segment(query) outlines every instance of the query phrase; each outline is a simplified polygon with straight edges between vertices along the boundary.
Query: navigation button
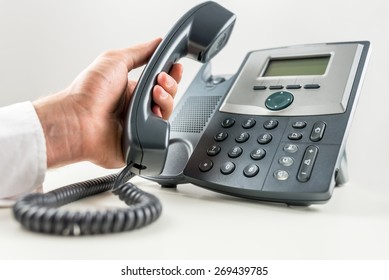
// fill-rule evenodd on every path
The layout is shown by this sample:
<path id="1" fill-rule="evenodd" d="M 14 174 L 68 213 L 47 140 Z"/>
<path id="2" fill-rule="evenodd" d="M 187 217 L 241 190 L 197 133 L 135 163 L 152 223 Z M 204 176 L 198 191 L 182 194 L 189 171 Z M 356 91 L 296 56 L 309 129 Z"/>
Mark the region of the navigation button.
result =
<path id="1" fill-rule="evenodd" d="M 294 97 L 291 92 L 285 91 L 280 91 L 272 94 L 267 98 L 265 102 L 265 106 L 270 110 L 275 111 L 281 110 L 287 108 L 293 102 L 294 98 Z"/>

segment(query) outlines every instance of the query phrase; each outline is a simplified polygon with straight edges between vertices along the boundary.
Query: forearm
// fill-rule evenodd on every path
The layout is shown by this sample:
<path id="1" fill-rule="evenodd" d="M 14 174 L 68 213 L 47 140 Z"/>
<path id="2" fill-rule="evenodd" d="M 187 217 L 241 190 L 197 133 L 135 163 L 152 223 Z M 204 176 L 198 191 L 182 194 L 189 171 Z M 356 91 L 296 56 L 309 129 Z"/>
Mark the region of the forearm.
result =
<path id="1" fill-rule="evenodd" d="M 59 93 L 37 100 L 33 104 L 41 123 L 44 132 L 46 144 L 47 162 L 48 168 L 61 166 L 82 160 L 82 151 L 80 143 L 82 143 L 82 131 L 78 116 L 69 101 L 69 96 L 64 92 L 59 92 Z"/>

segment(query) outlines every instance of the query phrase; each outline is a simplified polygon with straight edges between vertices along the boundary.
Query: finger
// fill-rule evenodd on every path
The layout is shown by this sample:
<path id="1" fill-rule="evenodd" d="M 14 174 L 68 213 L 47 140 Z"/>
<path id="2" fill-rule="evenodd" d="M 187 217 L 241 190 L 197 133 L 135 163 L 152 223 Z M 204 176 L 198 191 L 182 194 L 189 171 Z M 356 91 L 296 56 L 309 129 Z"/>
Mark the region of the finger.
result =
<path id="1" fill-rule="evenodd" d="M 158 85 L 159 85 L 174 98 L 177 92 L 178 86 L 178 85 L 175 79 L 169 75 L 164 72 L 162 72 L 158 75 L 157 79 Z"/>
<path id="2" fill-rule="evenodd" d="M 153 39 L 155 40 L 129 47 L 121 50 L 124 62 L 126 63 L 128 70 L 129 71 L 140 66 L 144 65 L 150 58 L 160 43 L 162 39 L 160 38 Z"/>
<path id="3" fill-rule="evenodd" d="M 156 106 L 160 108 L 154 108 L 155 106 L 153 106 L 153 110 L 159 110 L 161 114 L 160 115 L 163 119 L 167 120 L 170 116 L 173 110 L 174 101 L 172 96 L 167 92 L 159 85 L 155 85 L 153 89 L 153 100 Z"/>
<path id="4" fill-rule="evenodd" d="M 152 112 L 157 116 L 161 118 L 162 118 L 162 114 L 161 109 L 158 105 L 154 104 L 152 108 Z"/>
<path id="5" fill-rule="evenodd" d="M 177 63 L 175 63 L 172 67 L 170 71 L 169 70 L 169 75 L 178 83 L 176 84 L 180 83 L 182 76 L 183 70 L 183 66 L 181 64 Z"/>

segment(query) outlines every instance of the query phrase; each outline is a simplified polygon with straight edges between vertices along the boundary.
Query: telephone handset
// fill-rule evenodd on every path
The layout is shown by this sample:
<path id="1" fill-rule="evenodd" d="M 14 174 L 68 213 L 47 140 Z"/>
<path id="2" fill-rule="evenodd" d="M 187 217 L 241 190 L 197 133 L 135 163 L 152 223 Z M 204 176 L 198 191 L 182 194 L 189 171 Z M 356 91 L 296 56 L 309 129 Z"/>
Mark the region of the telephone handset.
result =
<path id="1" fill-rule="evenodd" d="M 123 139 L 123 149 L 127 164 L 135 163 L 138 168 L 139 175 L 158 175 L 162 170 L 164 165 L 169 144 L 169 123 L 153 114 L 151 110 L 152 97 L 151 92 L 156 82 L 157 75 L 163 71 L 168 72 L 175 61 L 185 56 L 203 63 L 207 62 L 217 54 L 226 44 L 229 38 L 235 22 L 235 15 L 214 2 L 206 2 L 191 9 L 176 23 L 154 53 L 144 70 L 141 76 L 133 95 L 133 99 L 127 110 Z"/>
<path id="2" fill-rule="evenodd" d="M 26 228 L 30 230 L 45 233 L 63 235 L 80 235 L 119 232 L 139 228 L 151 223 L 160 216 L 162 208 L 158 199 L 154 196 L 141 191 L 128 181 L 136 173 L 144 175 L 158 175 L 163 169 L 169 144 L 169 123 L 154 115 L 151 110 L 152 102 L 152 89 L 156 82 L 157 75 L 163 71 L 168 72 L 173 64 L 179 59 L 185 56 L 203 63 L 207 62 L 212 58 L 226 45 L 233 28 L 236 16 L 225 8 L 214 2 L 210 1 L 196 6 L 182 16 L 162 41 L 142 73 L 133 95 L 127 111 L 123 137 L 123 151 L 127 166 L 118 175 L 112 175 L 66 186 L 44 194 L 34 194 L 28 195 L 16 202 L 13 208 L 15 218 Z M 94 212 L 74 212 L 56 208 L 91 195 L 103 192 L 110 190 L 130 207 Z"/>

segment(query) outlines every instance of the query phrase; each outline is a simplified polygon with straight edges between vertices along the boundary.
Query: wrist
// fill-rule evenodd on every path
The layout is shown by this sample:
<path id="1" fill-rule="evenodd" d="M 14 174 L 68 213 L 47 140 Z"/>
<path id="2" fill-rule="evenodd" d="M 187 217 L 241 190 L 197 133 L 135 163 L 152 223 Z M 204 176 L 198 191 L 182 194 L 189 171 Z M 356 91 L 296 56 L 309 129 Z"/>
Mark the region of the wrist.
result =
<path id="1" fill-rule="evenodd" d="M 36 111 L 42 127 L 45 136 L 47 156 L 47 167 L 57 167 L 76 162 L 82 160 L 82 150 L 81 146 L 82 140 L 82 131 L 78 117 L 70 103 L 69 96 L 66 92 L 60 92 L 32 102 Z"/>

